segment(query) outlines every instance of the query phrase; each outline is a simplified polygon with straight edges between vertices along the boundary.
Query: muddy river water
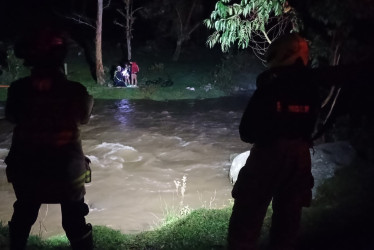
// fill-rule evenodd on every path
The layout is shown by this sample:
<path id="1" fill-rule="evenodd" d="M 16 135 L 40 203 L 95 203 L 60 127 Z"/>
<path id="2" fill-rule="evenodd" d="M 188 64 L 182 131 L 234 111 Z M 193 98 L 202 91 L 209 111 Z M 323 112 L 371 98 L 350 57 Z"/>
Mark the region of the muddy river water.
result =
<path id="1" fill-rule="evenodd" d="M 87 221 L 95 225 L 105 225 L 126 233 L 134 233 L 155 228 L 164 219 L 167 213 L 178 213 L 182 208 L 186 210 L 204 207 L 209 208 L 219 208 L 230 204 L 232 185 L 229 180 L 230 155 L 248 150 L 250 146 L 240 141 L 238 127 L 242 113 L 249 97 L 232 97 L 228 98 L 158 102 L 147 100 L 132 101 L 128 100 L 96 100 L 94 110 L 89 124 L 81 127 L 83 147 L 85 154 L 92 160 L 92 181 L 87 187 L 86 202 L 91 206 Z M 6 180 L 4 159 L 8 152 L 11 141 L 11 133 L 12 125 L 2 120 L 0 130 L 0 221 L 7 223 L 12 215 L 12 205 L 15 199 L 12 187 Z M 40 210 L 38 219 L 32 229 L 32 233 L 47 237 L 62 233 L 60 210 L 59 205 L 44 204 Z M 1 118 L 3 118 L 4 103 L 0 107 Z"/>

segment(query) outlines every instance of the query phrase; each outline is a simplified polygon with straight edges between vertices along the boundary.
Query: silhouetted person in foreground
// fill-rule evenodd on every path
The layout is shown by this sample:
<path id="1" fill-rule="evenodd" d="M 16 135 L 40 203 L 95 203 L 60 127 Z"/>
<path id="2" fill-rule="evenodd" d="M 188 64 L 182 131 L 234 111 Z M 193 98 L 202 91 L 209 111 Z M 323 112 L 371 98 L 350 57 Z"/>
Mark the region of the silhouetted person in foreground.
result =
<path id="1" fill-rule="evenodd" d="M 239 129 L 241 139 L 245 142 L 254 144 L 245 165 L 241 170 L 231 194 L 235 200 L 229 226 L 228 241 L 229 249 L 244 249 L 248 250 L 257 249 L 257 243 L 268 206 L 272 202 L 273 215 L 269 235 L 269 249 L 294 249 L 300 224 L 302 208 L 310 205 L 314 181 L 311 172 L 311 161 L 309 148 L 313 145 L 311 138 L 317 118 L 320 104 L 317 86 L 310 81 L 309 72 L 306 67 L 308 60 L 308 46 L 305 40 L 296 34 L 287 34 L 272 43 L 267 53 L 267 62 L 270 69 L 257 76 L 257 88 L 250 100 L 242 118 Z"/>
<path id="2" fill-rule="evenodd" d="M 88 93 L 85 87 L 79 83 L 67 80 L 61 69 L 67 50 L 66 42 L 63 35 L 55 30 L 47 28 L 36 31 L 16 45 L 15 52 L 19 58 L 23 58 L 26 65 L 31 67 L 31 75 L 11 83 L 8 92 L 5 111 L 6 119 L 15 124 L 10 151 L 5 161 L 7 165 L 6 170 L 8 181 L 12 183 L 17 200 L 14 204 L 14 212 L 9 225 L 10 249 L 24 249 L 32 226 L 36 221 L 41 203 L 61 203 L 62 225 L 73 249 L 93 249 L 91 224 L 86 224 L 85 217 L 89 213 L 89 208 L 84 202 L 85 189 L 84 185 L 89 169 L 89 160 L 83 154 L 78 126 L 88 122 L 93 104 L 93 98 Z"/>

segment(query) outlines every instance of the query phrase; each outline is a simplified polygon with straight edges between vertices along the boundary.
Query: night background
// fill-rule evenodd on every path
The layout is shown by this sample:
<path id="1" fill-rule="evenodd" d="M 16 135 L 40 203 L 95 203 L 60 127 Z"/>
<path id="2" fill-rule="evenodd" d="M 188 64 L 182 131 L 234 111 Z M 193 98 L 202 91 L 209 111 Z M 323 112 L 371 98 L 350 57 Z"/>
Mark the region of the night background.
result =
<path id="1" fill-rule="evenodd" d="M 7 24 L 2 27 L 1 41 L 11 41 L 20 36 L 23 32 L 35 27 L 49 23 L 54 23 L 62 27 L 68 31 L 73 40 L 83 46 L 90 42 L 94 43 L 95 36 L 96 2 L 80 0 L 78 1 L 21 1 L 6 1 L 2 4 L 1 13 L 2 23 Z M 134 15 L 135 20 L 132 28 L 134 52 L 137 48 L 151 46 L 153 50 L 162 49 L 170 49 L 172 53 L 175 46 L 176 35 L 179 23 L 177 19 L 176 8 L 179 8 L 182 18 L 189 14 L 189 8 L 191 6 L 189 1 L 150 1 L 142 0 L 133 2 L 132 10 L 137 10 Z M 122 27 L 114 23 L 116 22 L 123 23 L 124 17 L 119 14 L 118 10 L 124 11 L 124 2 L 120 0 L 113 0 L 109 1 L 104 1 L 103 22 L 103 27 L 102 32 L 103 42 L 110 42 L 115 45 L 118 43 L 125 47 L 126 40 L 125 33 Z M 200 24 L 198 28 L 191 35 L 191 40 L 186 44 L 190 46 L 207 47 L 205 44 L 209 31 L 202 25 L 202 20 L 208 17 L 215 5 L 215 1 L 195 1 L 197 3 L 192 12 L 191 25 Z"/>
<path id="2" fill-rule="evenodd" d="M 210 209 L 203 208 L 187 195 L 183 207 L 177 207 L 177 220 L 170 219 L 156 228 L 143 225 L 150 218 L 134 213 L 132 220 L 142 220 L 142 227 L 131 228 L 111 226 L 117 218 L 99 218 L 94 226 L 94 238 L 96 249 L 225 249 L 227 225 L 231 211 L 230 203 L 222 202 L 229 199 L 232 186 L 227 177 L 231 162 L 230 156 L 247 150 L 248 146 L 240 141 L 237 129 L 244 108 L 255 88 L 256 76 L 266 68 L 260 55 L 249 47 L 241 50 L 235 42 L 226 52 L 222 52 L 219 42 L 211 49 L 206 42 L 215 29 L 210 29 L 203 23 L 215 9 L 217 0 L 133 0 L 134 19 L 131 43 L 132 59 L 140 65 L 138 89 L 114 88 L 112 79 L 114 68 L 128 60 L 123 17 L 118 10 L 124 11 L 124 0 L 103 1 L 102 53 L 104 73 L 102 82 L 98 81 L 95 62 L 95 30 L 97 0 L 33 0 L 0 0 L 0 111 L 3 112 L 7 86 L 16 79 L 28 75 L 29 71 L 12 53 L 14 45 L 26 32 L 49 23 L 63 28 L 69 35 L 69 52 L 67 60 L 68 78 L 82 83 L 95 98 L 94 114 L 88 127 L 82 130 L 85 153 L 91 156 L 100 178 L 88 191 L 102 197 L 107 197 L 105 177 L 113 178 L 106 182 L 120 182 L 115 175 L 125 178 L 137 175 L 131 172 L 116 172 L 117 166 L 127 167 L 120 158 L 129 159 L 128 168 L 137 167 L 140 180 L 152 181 L 152 175 L 165 182 L 168 190 L 174 190 L 174 184 L 164 176 L 177 179 L 189 173 L 187 185 L 195 194 L 203 189 L 219 186 L 217 200 L 223 204 Z M 358 250 L 374 250 L 373 229 L 374 125 L 373 71 L 374 41 L 374 0 L 304 0 L 293 0 L 288 2 L 291 8 L 279 19 L 271 19 L 267 27 L 271 27 L 281 20 L 286 20 L 285 32 L 297 26 L 299 31 L 311 44 L 310 67 L 323 69 L 315 71 L 322 83 L 321 96 L 327 96 L 333 83 L 343 86 L 330 116 L 331 101 L 322 111 L 320 125 L 329 115 L 324 136 L 315 141 L 317 152 L 316 157 L 317 179 L 321 181 L 311 207 L 304 210 L 299 250 L 331 249 Z M 0 117 L 0 176 L 4 183 L 0 183 L 1 199 L 11 204 L 9 184 L 5 183 L 5 166 L 3 160 L 8 150 L 12 127 Z M 42 238 L 34 237 L 29 242 L 30 249 L 69 249 L 66 238 L 60 236 L 44 239 L 50 236 L 59 235 L 61 231 L 41 234 Z M 160 165 L 175 164 L 181 168 L 173 175 L 161 168 L 157 171 L 147 169 L 148 162 L 157 162 L 162 158 Z M 0 249 L 7 248 L 7 214 L 2 212 L 0 226 Z M 192 30 L 181 46 L 181 52 L 176 56 L 175 52 L 181 23 L 182 19 L 187 32 Z M 124 206 L 116 200 L 100 204 L 98 197 L 92 197 L 92 214 L 107 206 Z M 148 196 L 140 201 L 141 194 L 134 191 L 135 202 L 128 198 L 130 204 L 140 202 L 135 210 L 141 210 L 154 201 Z M 219 167 L 193 174 L 191 169 L 200 169 L 199 164 L 209 166 L 209 160 Z M 265 221 L 261 241 L 266 241 L 271 215 L 270 210 Z M 138 186 L 122 186 L 113 185 L 113 189 L 130 189 Z M 132 210 L 125 208 L 122 217 L 131 217 Z M 153 150 L 160 154 L 153 158 L 144 154 Z M 136 158 L 144 157 L 146 164 L 136 165 Z M 158 217 L 169 217 L 164 214 L 155 212 Z M 326 68 L 332 65 L 340 65 L 332 70 Z M 220 178 L 211 180 L 217 171 Z M 259 43 L 260 35 L 252 37 Z M 183 159 L 173 159 L 179 153 Z M 183 138 L 182 142 L 175 142 L 176 138 Z M 339 145 L 333 149 L 324 146 Z M 126 195 L 118 193 L 124 201 Z M 192 164 L 190 158 L 195 158 Z"/>

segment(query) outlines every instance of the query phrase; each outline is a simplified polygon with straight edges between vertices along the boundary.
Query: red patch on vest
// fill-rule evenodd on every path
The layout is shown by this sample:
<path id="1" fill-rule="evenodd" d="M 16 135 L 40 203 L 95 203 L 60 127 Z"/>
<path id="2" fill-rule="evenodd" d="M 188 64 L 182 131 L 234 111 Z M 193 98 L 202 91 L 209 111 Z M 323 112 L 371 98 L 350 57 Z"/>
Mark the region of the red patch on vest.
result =
<path id="1" fill-rule="evenodd" d="M 277 101 L 277 106 L 276 108 L 277 112 L 281 112 L 298 113 L 309 113 L 310 109 L 310 106 L 308 105 L 297 105 L 295 104 L 291 105 L 287 105 L 286 108 L 283 109 L 282 103 L 279 101 Z"/>

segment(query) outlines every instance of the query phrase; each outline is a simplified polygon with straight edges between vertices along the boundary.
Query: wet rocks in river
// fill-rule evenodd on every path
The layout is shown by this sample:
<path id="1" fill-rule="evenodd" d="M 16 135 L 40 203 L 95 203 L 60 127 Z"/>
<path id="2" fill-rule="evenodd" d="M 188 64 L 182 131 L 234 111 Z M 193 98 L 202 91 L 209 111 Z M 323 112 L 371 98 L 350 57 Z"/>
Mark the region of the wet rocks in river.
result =
<path id="1" fill-rule="evenodd" d="M 343 141 L 339 142 L 325 143 L 314 147 L 314 149 L 311 149 L 312 167 L 312 173 L 314 177 L 315 181 L 315 185 L 313 189 L 313 196 L 315 195 L 317 187 L 322 184 L 324 180 L 333 177 L 336 169 L 349 165 L 352 161 L 356 155 L 355 151 L 351 145 L 348 142 Z M 235 154 L 230 157 L 231 163 L 229 174 L 229 179 L 232 184 L 236 182 L 240 169 L 244 166 L 247 159 L 251 151 L 247 151 L 239 154 Z"/>

